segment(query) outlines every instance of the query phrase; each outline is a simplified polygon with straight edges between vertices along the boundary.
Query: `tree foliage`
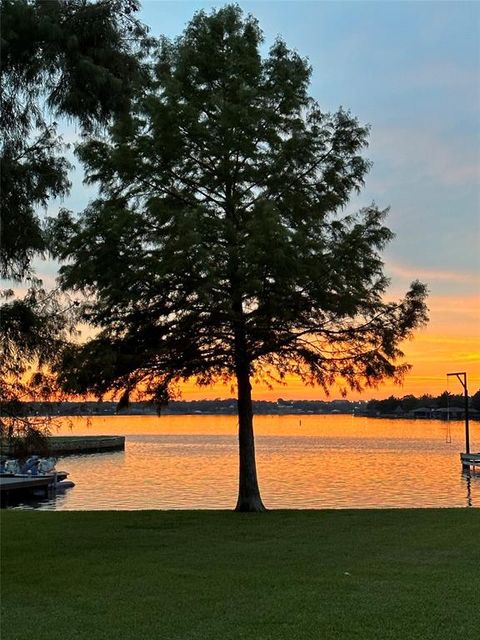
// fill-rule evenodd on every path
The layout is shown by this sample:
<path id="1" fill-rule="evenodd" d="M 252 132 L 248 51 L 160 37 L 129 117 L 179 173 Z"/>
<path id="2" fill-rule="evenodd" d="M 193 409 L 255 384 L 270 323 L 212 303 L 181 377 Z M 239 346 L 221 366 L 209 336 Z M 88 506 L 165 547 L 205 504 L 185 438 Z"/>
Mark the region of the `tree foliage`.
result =
<path id="1" fill-rule="evenodd" d="M 133 17 L 138 8 L 138 0 L 101 0 L 97 2 L 82 0 L 1 0 L 1 34 L 0 75 L 2 94 L 0 121 L 2 132 L 0 147 L 1 236 L 0 277 L 27 283 L 27 293 L 22 299 L 13 297 L 13 291 L 2 291 L 1 315 L 0 435 L 33 436 L 38 440 L 38 423 L 26 417 L 24 400 L 52 396 L 56 387 L 45 367 L 56 359 L 72 327 L 72 322 L 63 297 L 56 292 L 45 292 L 40 281 L 33 276 L 31 261 L 36 254 L 44 254 L 48 249 L 48 240 L 38 214 L 39 207 L 46 207 L 50 198 L 67 195 L 70 186 L 68 175 L 70 166 L 64 155 L 65 149 L 53 118 L 59 116 L 74 118 L 84 131 L 91 131 L 98 125 L 105 124 L 113 114 L 126 111 L 134 86 L 141 74 L 140 55 L 132 55 L 146 44 L 145 28 Z"/>
<path id="2" fill-rule="evenodd" d="M 452 394 L 447 391 L 443 391 L 439 396 L 434 396 L 426 394 L 416 397 L 413 395 L 408 395 L 401 397 L 391 396 L 383 400 L 373 399 L 368 402 L 366 408 L 368 413 L 374 414 L 378 412 L 380 414 L 401 412 L 399 413 L 407 413 L 416 409 L 424 408 L 437 409 L 444 409 L 450 407 L 464 407 L 464 396 L 461 394 Z M 474 408 L 474 400 L 475 396 L 472 396 L 470 405 Z"/>
<path id="3" fill-rule="evenodd" d="M 125 400 L 132 389 L 139 388 L 160 404 L 168 398 L 175 383 L 193 376 L 203 385 L 219 378 L 236 379 L 239 397 L 241 485 L 243 456 L 254 457 L 250 386 L 252 376 L 284 380 L 289 373 L 300 376 L 306 384 L 318 384 L 326 390 L 337 381 L 343 388 L 360 389 L 388 378 L 401 379 L 407 368 L 398 345 L 426 320 L 425 286 L 416 281 L 400 302 L 385 302 L 387 284 L 380 252 L 393 235 L 383 222 L 388 211 L 373 204 L 352 215 L 344 212 L 352 194 L 361 189 L 370 163 L 363 157 L 369 130 L 346 110 L 328 114 L 308 94 L 311 66 L 279 38 L 263 59 L 260 53 L 263 37 L 256 20 L 232 5 L 211 13 L 198 12 L 181 37 L 174 41 L 162 40 L 151 65 L 149 83 L 134 97 L 128 117 L 118 119 L 105 136 L 90 137 L 77 151 L 87 170 L 88 181 L 98 183 L 101 195 L 76 222 L 66 214 L 56 224 L 58 256 L 69 262 L 61 270 L 63 287 L 87 293 L 84 318 L 102 329 L 97 338 L 71 354 L 63 379 L 75 389 L 94 388 L 98 393 L 122 388 Z M 256 478 L 247 491 L 255 492 Z M 245 499 L 240 508 L 253 506 Z"/>
<path id="4" fill-rule="evenodd" d="M 28 272 L 33 254 L 46 251 L 46 243 L 37 214 L 38 206 L 45 206 L 49 198 L 66 194 L 69 188 L 68 173 L 69 165 L 63 156 L 64 148 L 51 115 L 76 118 L 84 129 L 91 130 L 96 124 L 107 122 L 111 115 L 127 108 L 134 81 L 138 76 L 141 68 L 137 57 L 132 55 L 135 43 L 145 39 L 145 30 L 133 16 L 138 7 L 137 0 L 103 0 L 96 2 L 81 0 L 1 0 L 1 33 L 0 76 L 2 92 L 0 123 L 2 131 L 1 155 L 2 231 L 1 276 L 20 280 Z"/>
<path id="5" fill-rule="evenodd" d="M 476 410 L 480 412 L 480 389 L 478 389 L 471 397 L 471 407 Z"/>
<path id="6" fill-rule="evenodd" d="M 76 316 L 73 312 L 74 305 L 66 308 L 64 300 L 58 296 L 58 291 L 47 292 L 42 288 L 41 281 L 32 278 L 27 294 L 22 298 L 15 297 L 12 291 L 4 291 L 1 317 L 2 325 L 0 348 L 0 360 L 2 364 L 0 379 L 0 444 L 5 444 L 18 455 L 28 453 L 30 447 L 45 449 L 45 436 L 52 421 L 48 414 L 39 418 L 32 418 L 25 403 L 32 400 L 36 401 L 61 399 L 63 393 L 51 371 L 54 363 L 60 359 L 62 351 L 75 331 Z"/>

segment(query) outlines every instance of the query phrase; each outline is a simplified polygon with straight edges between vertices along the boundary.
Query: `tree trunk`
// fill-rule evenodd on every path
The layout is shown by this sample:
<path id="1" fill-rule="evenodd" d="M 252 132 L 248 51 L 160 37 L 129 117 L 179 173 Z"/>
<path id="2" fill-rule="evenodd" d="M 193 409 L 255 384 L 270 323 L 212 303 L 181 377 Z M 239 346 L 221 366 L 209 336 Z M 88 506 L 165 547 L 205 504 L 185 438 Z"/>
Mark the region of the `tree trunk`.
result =
<path id="1" fill-rule="evenodd" d="M 238 389 L 239 447 L 239 488 L 238 499 L 235 511 L 250 512 L 260 512 L 266 510 L 261 499 L 257 478 L 253 426 L 253 416 L 250 377 L 250 366 L 245 351 L 237 342 L 237 354 L 236 373 Z"/>
<path id="2" fill-rule="evenodd" d="M 237 504 L 235 510 L 241 512 L 257 512 L 266 511 L 260 496 L 256 469 L 250 375 L 251 360 L 247 341 L 245 319 L 243 308 L 241 279 L 239 275 L 239 264 L 236 222 L 236 216 L 231 202 L 226 213 L 228 222 L 227 229 L 227 239 L 230 251 L 229 264 L 229 274 L 232 308 L 232 326 L 234 337 L 234 362 L 237 385 L 237 397 L 239 452 L 239 487 Z M 231 193 L 229 185 L 227 193 Z"/>

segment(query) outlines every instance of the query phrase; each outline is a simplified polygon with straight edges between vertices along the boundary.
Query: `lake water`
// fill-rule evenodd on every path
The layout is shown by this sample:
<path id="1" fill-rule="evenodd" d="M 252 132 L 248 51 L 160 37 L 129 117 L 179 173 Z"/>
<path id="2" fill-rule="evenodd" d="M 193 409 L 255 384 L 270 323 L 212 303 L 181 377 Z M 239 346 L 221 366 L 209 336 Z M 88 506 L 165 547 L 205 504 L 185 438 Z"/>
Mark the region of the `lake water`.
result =
<path id="1" fill-rule="evenodd" d="M 356 418 L 344 415 L 297 416 L 258 416 L 255 420 L 257 467 L 263 501 L 268 508 L 372 508 L 395 507 L 480 507 L 480 476 L 468 477 L 462 473 L 458 452 L 464 450 L 464 423 L 421 420 L 399 420 Z M 139 509 L 229 509 L 235 506 L 238 474 L 236 420 L 235 416 L 108 416 L 74 420 L 71 426 L 63 425 L 58 434 L 126 435 L 126 447 L 124 452 L 71 456 L 58 460 L 57 469 L 68 471 L 76 486 L 61 495 L 18 507 L 54 510 Z M 472 450 L 480 451 L 480 422 L 472 422 L 471 427 Z"/>

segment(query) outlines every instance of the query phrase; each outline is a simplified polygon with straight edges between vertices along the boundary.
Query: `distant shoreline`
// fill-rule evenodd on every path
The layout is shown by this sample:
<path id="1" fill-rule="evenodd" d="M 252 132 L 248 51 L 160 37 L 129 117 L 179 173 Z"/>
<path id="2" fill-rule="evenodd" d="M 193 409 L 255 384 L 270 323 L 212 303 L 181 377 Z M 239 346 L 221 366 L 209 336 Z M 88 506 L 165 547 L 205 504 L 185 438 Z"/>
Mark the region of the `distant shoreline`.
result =
<path id="1" fill-rule="evenodd" d="M 300 411 L 287 413 L 254 413 L 254 418 L 259 416 L 272 417 L 295 417 L 324 416 L 328 417 L 341 416 L 349 416 L 353 418 L 384 419 L 389 419 L 397 421 L 407 420 L 424 421 L 430 420 L 440 422 L 464 422 L 464 418 L 451 418 L 428 416 L 418 416 L 383 414 L 378 415 L 366 414 L 358 414 L 346 412 L 301 412 Z M 110 418 L 125 417 L 171 417 L 178 416 L 201 417 L 215 417 L 222 416 L 237 417 L 237 412 L 163 412 L 159 415 L 154 412 L 149 413 L 129 412 L 122 412 L 118 413 L 95 413 L 55 414 L 51 417 L 60 418 L 89 418 L 106 417 Z M 479 416 L 472 416 L 469 421 L 476 421 L 480 420 Z M 43 417 L 39 413 L 37 417 Z"/>
<path id="2" fill-rule="evenodd" d="M 443 421 L 464 421 L 464 409 L 460 407 L 421 407 L 408 410 L 398 408 L 394 411 L 382 411 L 380 407 L 368 407 L 365 402 L 356 402 L 345 400 L 322 401 L 310 400 L 279 400 L 275 402 L 269 401 L 253 401 L 254 415 L 285 416 L 332 415 L 349 415 L 355 417 L 362 417 L 399 420 L 400 419 L 433 419 Z M 117 403 L 112 401 L 86 401 L 84 402 L 35 402 L 25 403 L 25 415 L 35 417 L 61 417 L 152 416 L 158 415 L 156 409 L 150 402 L 133 402 L 127 407 L 117 411 Z M 192 416 L 214 416 L 218 415 L 237 416 L 237 404 L 234 398 L 222 400 L 173 401 L 161 409 L 161 416 L 187 415 Z M 480 420 L 480 412 L 470 409 L 470 420 Z"/>

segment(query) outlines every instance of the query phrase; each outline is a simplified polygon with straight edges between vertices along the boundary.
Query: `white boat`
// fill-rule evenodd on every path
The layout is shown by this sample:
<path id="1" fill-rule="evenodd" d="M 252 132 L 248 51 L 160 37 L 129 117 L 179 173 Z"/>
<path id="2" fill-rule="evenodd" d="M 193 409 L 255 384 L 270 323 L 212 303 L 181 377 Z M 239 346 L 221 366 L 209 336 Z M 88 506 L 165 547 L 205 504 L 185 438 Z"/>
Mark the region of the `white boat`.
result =
<path id="1" fill-rule="evenodd" d="M 55 467 L 56 463 L 56 458 L 41 458 L 38 456 L 32 456 L 23 463 L 16 459 L 0 460 L 0 473 L 3 477 L 18 478 L 50 478 L 51 482 L 48 484 L 57 490 L 62 490 L 74 487 L 75 483 L 68 479 L 68 472 L 62 471 L 57 471 Z"/>

